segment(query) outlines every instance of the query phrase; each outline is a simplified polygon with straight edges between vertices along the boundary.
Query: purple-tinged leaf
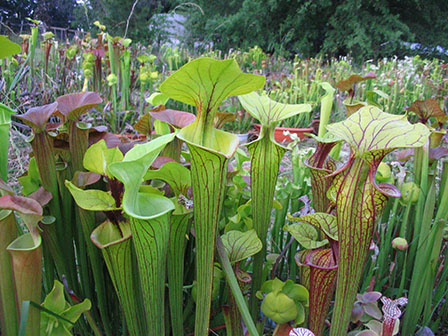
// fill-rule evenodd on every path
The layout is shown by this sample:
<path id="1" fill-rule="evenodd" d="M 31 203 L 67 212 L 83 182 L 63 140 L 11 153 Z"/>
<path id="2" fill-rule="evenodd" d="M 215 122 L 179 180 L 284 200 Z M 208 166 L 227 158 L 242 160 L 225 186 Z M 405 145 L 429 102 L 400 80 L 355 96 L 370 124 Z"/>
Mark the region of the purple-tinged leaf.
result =
<path id="1" fill-rule="evenodd" d="M 378 320 L 379 320 L 382 318 L 382 314 L 376 303 L 372 302 L 371 303 L 367 303 L 363 305 L 364 311 L 370 316 Z"/>
<path id="2" fill-rule="evenodd" d="M 364 314 L 364 310 L 362 306 L 359 302 L 355 302 L 352 309 L 351 318 L 351 322 L 353 323 L 357 323 L 361 318 Z"/>
<path id="3" fill-rule="evenodd" d="M 39 203 L 42 207 L 49 203 L 50 201 L 53 197 L 51 193 L 47 191 L 42 187 L 39 187 L 39 189 L 29 195 L 28 196 L 28 197 L 33 199 Z"/>
<path id="4" fill-rule="evenodd" d="M 75 186 L 79 188 L 83 188 L 89 185 L 91 185 L 97 182 L 101 179 L 101 175 L 97 173 L 91 172 L 84 172 L 76 171 L 72 179 L 72 182 Z"/>
<path id="5" fill-rule="evenodd" d="M 188 112 L 180 111 L 169 109 L 165 109 L 165 110 L 150 112 L 149 113 L 153 119 L 159 120 L 167 123 L 171 125 L 176 128 L 183 128 L 187 126 L 193 122 L 197 117 L 193 114 Z"/>
<path id="6" fill-rule="evenodd" d="M 306 159 L 304 163 L 311 171 L 311 182 L 314 208 L 316 212 L 327 212 L 330 201 L 327 196 L 327 192 L 333 181 L 332 177 L 328 176 L 336 170 L 337 166 L 336 161 L 329 156 L 331 149 L 339 142 L 336 140 L 328 142 L 324 142 L 323 139 L 315 137 L 316 141 L 318 141 L 316 150 L 310 157 Z"/>
<path id="7" fill-rule="evenodd" d="M 103 102 L 101 98 L 96 92 L 79 92 L 65 95 L 57 98 L 56 101 L 58 104 L 57 108 L 61 115 L 63 119 L 67 120 L 78 121 L 79 117 L 90 109 Z"/>
<path id="8" fill-rule="evenodd" d="M 175 160 L 170 157 L 162 156 L 159 155 L 154 161 L 151 165 L 151 167 L 149 168 L 156 169 L 160 169 L 166 164 L 170 162 L 176 162 Z"/>
<path id="9" fill-rule="evenodd" d="M 381 298 L 382 294 L 381 292 L 373 291 L 369 291 L 371 292 L 366 292 L 362 294 L 357 294 L 357 300 L 364 304 L 368 303 L 372 303 L 377 301 Z"/>
<path id="10" fill-rule="evenodd" d="M 38 226 L 39 221 L 43 219 L 43 210 L 41 205 L 36 200 L 27 197 L 6 195 L 1 197 L 0 198 L 0 209 L 7 209 L 17 211 L 20 215 L 32 236 L 33 240 L 37 241 L 39 235 Z"/>
<path id="11" fill-rule="evenodd" d="M 92 145 L 101 140 L 105 141 L 108 148 L 119 147 L 122 143 L 119 137 L 118 137 L 114 134 L 107 132 L 103 130 L 99 127 L 94 127 L 90 129 L 88 143 L 89 141 L 89 146 Z"/>
<path id="12" fill-rule="evenodd" d="M 51 116 L 55 114 L 57 109 L 58 105 L 55 101 L 55 103 L 35 107 L 31 108 L 24 114 L 19 115 L 15 114 L 14 116 L 21 120 L 27 125 L 31 127 L 34 131 L 34 132 L 38 133 L 42 132 L 46 130 L 46 125 Z"/>
<path id="13" fill-rule="evenodd" d="M 151 135 L 153 127 L 151 119 L 151 116 L 149 112 L 147 112 L 141 116 L 134 126 L 134 129 L 142 134 L 149 136 Z"/>

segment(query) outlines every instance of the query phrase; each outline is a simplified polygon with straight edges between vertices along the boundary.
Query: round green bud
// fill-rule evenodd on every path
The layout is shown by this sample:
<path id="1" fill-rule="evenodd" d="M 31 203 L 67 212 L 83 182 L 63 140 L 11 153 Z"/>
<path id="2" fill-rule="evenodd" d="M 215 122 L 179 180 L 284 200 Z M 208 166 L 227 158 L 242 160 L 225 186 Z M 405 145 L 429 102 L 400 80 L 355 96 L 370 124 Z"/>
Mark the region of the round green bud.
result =
<path id="1" fill-rule="evenodd" d="M 114 74 L 109 74 L 106 79 L 108 83 L 109 86 L 112 86 L 117 84 L 117 76 Z"/>
<path id="2" fill-rule="evenodd" d="M 419 186 L 413 182 L 406 182 L 408 183 L 404 183 L 400 186 L 401 196 L 401 201 L 405 204 L 414 203 L 418 201 L 420 190 Z"/>
<path id="3" fill-rule="evenodd" d="M 398 237 L 392 240 L 392 246 L 395 250 L 396 249 L 403 251 L 407 249 L 408 247 L 408 243 L 406 239 L 404 238 Z"/>

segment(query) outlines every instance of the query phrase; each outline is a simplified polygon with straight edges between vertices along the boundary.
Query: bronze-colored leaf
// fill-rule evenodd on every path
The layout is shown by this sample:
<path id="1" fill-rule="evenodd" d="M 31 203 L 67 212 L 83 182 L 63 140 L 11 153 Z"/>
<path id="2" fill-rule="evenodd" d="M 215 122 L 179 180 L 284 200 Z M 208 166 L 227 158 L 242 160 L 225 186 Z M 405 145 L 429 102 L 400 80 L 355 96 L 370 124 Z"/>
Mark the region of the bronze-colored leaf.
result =
<path id="1" fill-rule="evenodd" d="M 227 122 L 234 121 L 235 119 L 235 114 L 226 112 L 217 112 L 216 116 L 215 117 L 215 128 L 222 128 L 223 125 Z"/>
<path id="2" fill-rule="evenodd" d="M 356 75 L 351 75 L 348 79 L 339 81 L 336 85 L 336 88 L 342 91 L 348 91 L 353 90 L 354 85 L 362 81 L 368 80 L 369 79 L 376 78 L 376 74 L 372 72 L 370 72 L 364 76 Z"/>
<path id="3" fill-rule="evenodd" d="M 438 122 L 443 123 L 447 121 L 448 117 L 441 108 L 439 103 L 435 99 L 429 98 L 425 100 L 417 100 L 410 105 L 406 110 L 414 112 L 419 118 L 421 123 L 426 123 L 430 117 L 435 118 Z"/>
<path id="4" fill-rule="evenodd" d="M 134 129 L 141 133 L 141 134 L 150 135 L 152 131 L 152 129 L 151 114 L 148 112 L 143 115 L 140 118 L 134 126 Z"/>

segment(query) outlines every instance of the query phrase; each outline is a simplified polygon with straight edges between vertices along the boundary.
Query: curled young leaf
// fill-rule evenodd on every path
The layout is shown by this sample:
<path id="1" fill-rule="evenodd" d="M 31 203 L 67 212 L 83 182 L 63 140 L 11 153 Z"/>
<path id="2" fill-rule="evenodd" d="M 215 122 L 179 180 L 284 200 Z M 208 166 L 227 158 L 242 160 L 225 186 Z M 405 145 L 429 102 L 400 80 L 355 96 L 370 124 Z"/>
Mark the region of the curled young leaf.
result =
<path id="1" fill-rule="evenodd" d="M 147 219 L 159 216 L 163 213 L 166 213 L 174 209 L 173 203 L 164 196 L 142 192 L 138 192 L 144 176 L 155 159 L 159 154 L 166 144 L 173 140 L 176 134 L 172 133 L 155 139 L 147 143 L 137 145 L 129 151 L 126 154 L 122 161 L 113 163 L 108 166 L 109 170 L 112 175 L 124 184 L 125 191 L 123 197 L 123 208 L 126 213 L 134 218 Z"/>

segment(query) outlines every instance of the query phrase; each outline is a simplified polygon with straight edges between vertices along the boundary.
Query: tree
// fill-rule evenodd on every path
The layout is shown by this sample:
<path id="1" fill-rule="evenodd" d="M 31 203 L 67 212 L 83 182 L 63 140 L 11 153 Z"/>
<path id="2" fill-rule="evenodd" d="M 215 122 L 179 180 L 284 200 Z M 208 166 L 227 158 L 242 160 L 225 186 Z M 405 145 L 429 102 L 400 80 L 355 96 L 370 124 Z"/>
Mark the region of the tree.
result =
<path id="1" fill-rule="evenodd" d="M 193 40 L 212 41 L 217 48 L 225 50 L 231 48 L 246 48 L 258 45 L 266 51 L 287 55 L 300 54 L 307 57 L 319 54 L 334 56 L 351 54 L 358 61 L 373 58 L 396 55 L 401 56 L 410 51 L 406 49 L 406 42 L 418 42 L 433 49 L 436 44 L 448 49 L 448 26 L 446 22 L 448 11 L 448 1 L 444 0 L 427 1 L 423 0 L 230 0 L 226 2 L 199 0 L 195 2 L 201 7 L 202 12 L 192 7 L 188 12 Z M 178 5 L 184 2 L 178 0 Z"/>
<path id="2" fill-rule="evenodd" d="M 151 37 L 149 35 L 149 24 L 150 20 L 154 14 L 165 13 L 173 8 L 172 2 L 167 0 L 90 0 L 89 5 L 90 9 L 89 14 L 90 24 L 98 20 L 107 27 L 107 31 L 112 35 L 123 36 L 126 28 L 126 22 L 131 12 L 133 6 L 136 1 L 136 4 L 130 20 L 127 35 L 130 38 L 136 41 L 142 41 L 149 42 Z"/>

